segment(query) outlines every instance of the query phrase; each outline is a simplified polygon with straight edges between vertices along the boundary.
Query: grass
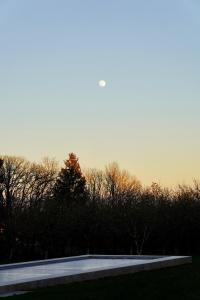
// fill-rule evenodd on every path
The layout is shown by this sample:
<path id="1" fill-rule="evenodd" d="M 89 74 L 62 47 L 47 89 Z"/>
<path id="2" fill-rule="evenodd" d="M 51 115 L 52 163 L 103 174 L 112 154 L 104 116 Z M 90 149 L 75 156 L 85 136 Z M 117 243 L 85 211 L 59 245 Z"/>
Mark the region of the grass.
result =
<path id="1" fill-rule="evenodd" d="M 33 292 L 26 294 L 12 297 L 9 299 L 24 300 L 83 300 L 130 300 L 128 299 L 141 300 L 195 300 L 200 299 L 200 258 L 193 258 L 193 264 L 189 265 L 139 273 L 110 278 L 103 279 L 78 283 L 74 283 L 65 285 L 39 289 Z"/>

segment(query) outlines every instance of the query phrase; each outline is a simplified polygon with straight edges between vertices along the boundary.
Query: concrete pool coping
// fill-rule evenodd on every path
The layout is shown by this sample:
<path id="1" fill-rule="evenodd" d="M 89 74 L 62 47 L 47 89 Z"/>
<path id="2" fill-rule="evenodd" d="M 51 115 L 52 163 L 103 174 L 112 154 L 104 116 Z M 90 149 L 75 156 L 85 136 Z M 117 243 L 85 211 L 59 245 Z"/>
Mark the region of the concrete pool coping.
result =
<path id="1" fill-rule="evenodd" d="M 1 265 L 0 267 L 0 271 L 12 269 L 22 268 L 34 266 L 39 266 L 52 264 L 66 262 L 77 261 L 87 259 L 122 259 L 126 259 L 149 260 L 146 262 L 141 262 L 141 264 L 133 265 L 125 265 L 109 266 L 97 269 L 87 270 L 83 272 L 76 274 L 64 274 L 56 276 L 54 275 L 50 275 L 45 278 L 36 279 L 26 279 L 22 282 L 18 282 L 17 280 L 12 281 L 6 284 L 0 284 L 0 294 L 8 293 L 16 291 L 29 290 L 35 289 L 41 287 L 51 286 L 56 285 L 87 280 L 97 279 L 101 278 L 133 273 L 158 269 L 167 267 L 171 267 L 191 263 L 193 258 L 189 256 L 169 256 L 135 255 L 81 255 L 83 256 L 78 256 L 34 261 L 20 263 Z"/>

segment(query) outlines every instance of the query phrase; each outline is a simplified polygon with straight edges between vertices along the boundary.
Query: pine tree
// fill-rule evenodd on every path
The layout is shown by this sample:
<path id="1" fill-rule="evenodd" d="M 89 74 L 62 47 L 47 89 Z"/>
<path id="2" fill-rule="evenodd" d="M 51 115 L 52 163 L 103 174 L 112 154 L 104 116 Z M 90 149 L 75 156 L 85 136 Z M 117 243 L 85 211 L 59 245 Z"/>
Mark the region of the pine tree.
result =
<path id="1" fill-rule="evenodd" d="M 84 176 L 82 174 L 80 166 L 78 160 L 77 156 L 73 153 L 69 153 L 69 158 L 63 163 L 65 163 L 65 167 L 61 169 L 56 182 L 54 190 L 54 195 L 57 201 L 63 205 L 67 205 L 81 203 L 85 203 L 87 199 L 86 185 L 86 181 Z"/>

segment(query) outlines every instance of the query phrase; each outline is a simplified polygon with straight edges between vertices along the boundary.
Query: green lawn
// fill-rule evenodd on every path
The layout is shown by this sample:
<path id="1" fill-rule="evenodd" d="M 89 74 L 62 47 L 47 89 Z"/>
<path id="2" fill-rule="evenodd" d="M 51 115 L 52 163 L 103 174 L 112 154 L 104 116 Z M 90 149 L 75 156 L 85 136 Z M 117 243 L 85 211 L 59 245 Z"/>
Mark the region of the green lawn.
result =
<path id="1" fill-rule="evenodd" d="M 29 300 L 53 300 L 51 299 L 60 300 L 89 300 L 93 299 L 98 300 L 126 300 L 131 299 L 138 300 L 136 299 L 153 300 L 179 300 L 195 300 L 200 299 L 200 258 L 193 258 L 193 264 L 184 266 L 159 270 L 151 271 L 116 277 L 78 283 L 74 283 L 63 286 L 58 286 L 50 288 L 45 288 L 37 290 L 28 294 L 12 297 L 6 299 Z"/>

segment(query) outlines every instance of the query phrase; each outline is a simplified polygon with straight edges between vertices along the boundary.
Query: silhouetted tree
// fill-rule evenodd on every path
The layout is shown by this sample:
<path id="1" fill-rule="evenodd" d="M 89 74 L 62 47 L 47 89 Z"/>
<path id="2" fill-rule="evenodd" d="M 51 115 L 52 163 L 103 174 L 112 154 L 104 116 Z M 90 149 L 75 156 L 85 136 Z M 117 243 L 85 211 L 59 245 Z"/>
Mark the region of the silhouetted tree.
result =
<path id="1" fill-rule="evenodd" d="M 1 158 L 0 161 L 0 206 L 3 207 L 3 198 L 4 182 L 5 178 L 4 177 L 4 170 L 3 166 L 4 162 Z"/>
<path id="2" fill-rule="evenodd" d="M 134 193 L 140 191 L 141 187 L 141 184 L 139 180 L 135 177 L 131 175 L 125 170 L 121 170 L 116 162 L 113 162 L 106 167 L 104 177 L 105 177 L 104 184 L 105 196 L 115 199 L 119 196 L 121 195 L 125 195 L 130 193 Z"/>
<path id="3" fill-rule="evenodd" d="M 105 177 L 103 171 L 95 169 L 88 169 L 84 171 L 84 174 L 86 179 L 87 189 L 89 193 L 91 201 L 92 200 L 97 200 L 101 198 L 102 199 L 104 195 L 105 189 L 104 190 L 105 182 Z"/>
<path id="4" fill-rule="evenodd" d="M 4 162 L 1 158 L 0 160 L 0 240 L 1 240 L 3 235 L 4 235 L 5 228 L 5 224 L 4 207 L 3 195 L 4 183 L 4 171 L 3 164 Z"/>
<path id="5" fill-rule="evenodd" d="M 200 244 L 200 183 L 196 180 L 192 186 L 182 185 L 173 189 L 167 189 L 154 182 L 150 187 L 142 187 L 139 181 L 124 170 L 120 170 L 116 163 L 111 164 L 103 171 L 93 169 L 85 171 L 83 176 L 76 154 L 70 153 L 64 167 L 58 172 L 57 164 L 54 160 L 44 159 L 42 163 L 32 163 L 21 157 L 5 156 L 0 156 L 0 257 L 14 259 L 29 259 L 65 256 L 89 253 L 125 254 L 129 253 L 136 254 L 199 254 Z"/>
<path id="6" fill-rule="evenodd" d="M 85 178 L 82 174 L 80 166 L 78 160 L 77 156 L 73 153 L 69 153 L 69 158 L 63 163 L 65 163 L 65 167 L 61 169 L 56 182 L 55 184 L 54 193 L 55 198 L 58 200 L 61 205 L 65 206 L 65 205 L 85 203 L 87 199 L 86 182 Z"/>

